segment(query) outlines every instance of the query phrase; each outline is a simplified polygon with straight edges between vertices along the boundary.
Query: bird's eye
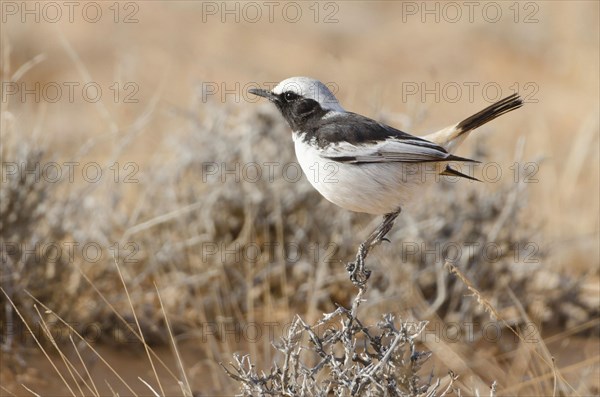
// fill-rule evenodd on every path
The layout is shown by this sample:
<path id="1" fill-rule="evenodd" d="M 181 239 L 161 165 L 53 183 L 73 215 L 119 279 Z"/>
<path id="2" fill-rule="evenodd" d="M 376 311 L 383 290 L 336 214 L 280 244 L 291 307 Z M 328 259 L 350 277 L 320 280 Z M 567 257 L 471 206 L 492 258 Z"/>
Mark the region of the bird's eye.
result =
<path id="1" fill-rule="evenodd" d="M 287 101 L 292 101 L 300 97 L 296 93 L 289 91 L 284 93 L 284 99 Z"/>

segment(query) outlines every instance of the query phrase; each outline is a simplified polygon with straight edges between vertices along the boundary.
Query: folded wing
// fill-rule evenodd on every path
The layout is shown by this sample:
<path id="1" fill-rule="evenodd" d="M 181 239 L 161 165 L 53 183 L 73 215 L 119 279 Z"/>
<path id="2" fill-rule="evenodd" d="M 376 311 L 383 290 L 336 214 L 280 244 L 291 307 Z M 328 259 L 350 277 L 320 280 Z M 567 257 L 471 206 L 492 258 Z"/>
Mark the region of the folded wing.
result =
<path id="1" fill-rule="evenodd" d="M 340 162 L 357 164 L 370 163 L 402 162 L 409 163 L 454 161 L 462 161 L 475 162 L 475 161 L 450 154 L 441 146 L 421 138 L 414 136 L 368 118 L 354 113 L 347 113 L 343 116 L 336 116 L 324 119 L 318 127 L 318 136 L 313 136 L 317 141 L 322 157 Z"/>

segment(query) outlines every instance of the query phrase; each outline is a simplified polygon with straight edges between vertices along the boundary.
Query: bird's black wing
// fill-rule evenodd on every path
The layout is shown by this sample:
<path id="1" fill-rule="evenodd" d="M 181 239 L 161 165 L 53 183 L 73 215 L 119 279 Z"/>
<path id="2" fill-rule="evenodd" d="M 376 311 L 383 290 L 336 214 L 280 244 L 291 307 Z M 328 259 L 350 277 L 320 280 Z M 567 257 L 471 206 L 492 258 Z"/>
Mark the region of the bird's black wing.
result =
<path id="1" fill-rule="evenodd" d="M 449 154 L 443 147 L 432 142 L 409 134 L 361 115 L 348 112 L 323 118 L 308 128 L 305 139 L 316 144 L 323 157 L 340 162 L 359 164 L 366 163 L 405 162 L 416 163 L 420 162 L 461 161 L 474 161 Z"/>

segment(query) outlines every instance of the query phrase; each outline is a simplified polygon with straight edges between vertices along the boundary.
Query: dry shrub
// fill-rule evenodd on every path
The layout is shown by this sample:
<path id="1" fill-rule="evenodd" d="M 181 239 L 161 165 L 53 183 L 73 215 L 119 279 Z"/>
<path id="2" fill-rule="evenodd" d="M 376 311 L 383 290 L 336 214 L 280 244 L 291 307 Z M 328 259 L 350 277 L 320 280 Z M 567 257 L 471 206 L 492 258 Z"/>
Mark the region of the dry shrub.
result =
<path id="1" fill-rule="evenodd" d="M 196 330 L 199 324 L 223 320 L 233 322 L 276 318 L 287 322 L 292 313 L 308 317 L 308 323 L 318 318 L 317 312 L 335 310 L 336 304 L 347 305 L 354 295 L 343 266 L 354 254 L 356 245 L 369 233 L 368 216 L 349 213 L 325 202 L 304 178 L 295 179 L 296 162 L 288 128 L 271 107 L 206 103 L 198 113 L 171 109 L 173 118 L 182 121 L 179 129 L 164 131 L 147 163 L 138 163 L 137 183 L 126 186 L 115 184 L 47 183 L 28 176 L 11 176 L 3 184 L 0 208 L 3 288 L 32 323 L 38 321 L 22 291 L 28 290 L 67 321 L 84 327 L 96 322 L 105 332 L 121 326 L 109 307 L 97 304 L 99 296 L 80 276 L 85 273 L 97 290 L 128 320 L 132 313 L 124 298 L 114 261 L 120 264 L 149 344 L 169 341 L 156 298 L 151 292 L 155 281 L 164 294 L 163 299 L 175 334 Z M 468 256 L 465 249 L 455 264 L 512 325 L 525 322 L 507 292 L 508 288 L 536 323 L 564 328 L 598 316 L 598 308 L 580 292 L 581 281 L 544 267 L 547 250 L 537 229 L 522 211 L 527 201 L 527 185 L 509 182 L 494 185 L 492 190 L 463 181 L 455 183 L 441 182 L 420 201 L 402 213 L 389 237 L 393 243 L 378 247 L 366 262 L 373 271 L 369 292 L 372 303 L 366 321 L 376 321 L 381 313 L 413 311 L 419 320 L 437 314 L 444 321 L 488 322 L 489 316 L 475 300 L 465 298 L 464 284 L 441 269 L 446 251 L 434 247 L 434 256 L 421 248 L 409 255 L 407 249 L 434 243 L 440 247 L 469 244 L 494 245 L 502 254 L 487 258 L 478 251 Z M 28 164 L 45 163 L 59 156 L 50 149 L 40 150 L 14 127 L 3 133 L 2 148 L 3 161 Z M 37 247 L 43 242 L 97 244 L 104 249 L 102 260 L 91 263 L 80 255 L 51 261 L 43 254 L 23 257 L 23 251 L 11 247 Z M 12 332 L 6 325 L 18 323 L 6 304 L 1 305 L 4 334 Z M 124 157 L 133 137 L 126 136 L 115 144 Z M 472 156 L 481 160 L 491 157 L 480 150 Z M 228 352 L 221 352 L 216 358 L 226 361 Z M 122 343 L 106 337 L 106 343 Z"/>
<path id="2" fill-rule="evenodd" d="M 164 135 L 150 164 L 139 164 L 138 183 L 124 188 L 120 185 L 83 186 L 66 183 L 49 184 L 30 175 L 10 177 L 3 185 L 1 210 L 3 247 L 40 247 L 42 242 L 96 244 L 105 249 L 101 262 L 87 263 L 80 255 L 51 262 L 43 255 L 28 255 L 25 261 L 19 251 L 3 255 L 7 290 L 16 292 L 25 288 L 54 306 L 62 316 L 105 323 L 109 313 L 100 307 L 90 311 L 84 303 L 94 295 L 78 276 L 80 270 L 87 274 L 101 292 L 116 301 L 121 301 L 113 260 L 122 264 L 134 287 L 147 288 L 154 279 L 165 289 L 176 329 L 183 329 L 219 315 L 237 318 L 249 310 L 282 298 L 300 314 L 305 310 L 319 266 L 326 266 L 319 281 L 323 289 L 315 303 L 321 311 L 333 308 L 331 301 L 346 304 L 351 298 L 352 290 L 345 287 L 344 263 L 353 256 L 355 246 L 368 233 L 367 217 L 341 210 L 321 199 L 304 178 L 296 180 L 297 167 L 287 127 L 269 107 L 243 108 L 207 102 L 200 114 L 173 113 L 190 120 L 188 127 Z M 420 288 L 425 299 L 433 302 L 439 289 L 439 266 L 456 245 L 463 251 L 455 264 L 494 300 L 500 311 L 512 307 L 504 291 L 509 286 L 526 309 L 535 308 L 534 317 L 560 327 L 575 310 L 564 309 L 564 303 L 578 308 L 577 322 L 594 316 L 599 312 L 577 294 L 581 282 L 553 272 L 544 266 L 546 248 L 537 229 L 520 210 L 527 202 L 527 185 L 508 182 L 495 187 L 491 192 L 482 184 L 440 182 L 422 201 L 402 213 L 389 237 L 393 243 L 376 249 L 368 264 L 373 270 L 373 294 L 395 296 L 403 285 Z M 472 321 L 483 313 L 470 300 L 463 299 L 462 284 L 449 277 L 444 280 L 448 298 L 436 309 L 439 316 Z M 42 165 L 54 158 L 20 137 L 17 145 L 17 131 L 8 131 L 2 146 L 4 161 Z M 156 308 L 157 301 L 140 292 L 132 298 L 141 307 Z M 69 296 L 78 296 L 78 304 L 60 309 Z M 486 153 L 474 153 L 475 158 L 486 159 Z M 111 245 L 117 243 L 119 251 L 117 256 Z M 481 247 L 493 247 L 487 254 Z M 148 323 L 156 321 L 149 314 Z"/>

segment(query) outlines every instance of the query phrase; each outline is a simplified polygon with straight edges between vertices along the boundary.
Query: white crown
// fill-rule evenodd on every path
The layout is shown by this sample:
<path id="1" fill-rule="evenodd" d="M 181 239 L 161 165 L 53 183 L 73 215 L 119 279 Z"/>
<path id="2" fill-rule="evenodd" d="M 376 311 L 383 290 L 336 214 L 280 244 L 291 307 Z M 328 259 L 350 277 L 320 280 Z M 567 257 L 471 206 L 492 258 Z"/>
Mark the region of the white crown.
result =
<path id="1" fill-rule="evenodd" d="M 325 109 L 341 112 L 345 111 L 331 92 L 326 85 L 319 81 L 308 77 L 292 77 L 282 81 L 274 88 L 272 92 L 277 95 L 286 92 L 292 92 L 305 98 L 312 99 L 318 102 L 324 110 Z"/>

